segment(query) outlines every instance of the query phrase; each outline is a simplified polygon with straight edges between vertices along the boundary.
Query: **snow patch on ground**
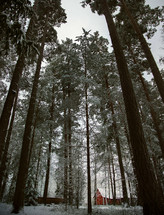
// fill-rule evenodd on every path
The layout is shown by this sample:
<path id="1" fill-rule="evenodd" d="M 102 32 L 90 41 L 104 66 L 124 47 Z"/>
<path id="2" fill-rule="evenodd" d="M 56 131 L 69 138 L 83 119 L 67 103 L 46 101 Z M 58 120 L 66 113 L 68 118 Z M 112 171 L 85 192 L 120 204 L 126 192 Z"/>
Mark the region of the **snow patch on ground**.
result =
<path id="1" fill-rule="evenodd" d="M 37 206 L 25 206 L 23 210 L 19 212 L 19 214 L 18 215 L 61 215 L 87 215 L 87 208 L 86 206 L 82 206 L 78 209 L 77 209 L 73 207 L 68 207 L 67 211 L 65 211 L 65 206 L 63 205 L 51 205 L 49 206 L 39 205 Z M 93 206 L 93 211 L 92 215 L 137 215 L 143 215 L 141 207 L 132 207 L 126 208 L 122 206 Z M 0 203 L 0 215 L 11 215 L 12 207 L 13 206 L 8 204 L 2 203 Z"/>

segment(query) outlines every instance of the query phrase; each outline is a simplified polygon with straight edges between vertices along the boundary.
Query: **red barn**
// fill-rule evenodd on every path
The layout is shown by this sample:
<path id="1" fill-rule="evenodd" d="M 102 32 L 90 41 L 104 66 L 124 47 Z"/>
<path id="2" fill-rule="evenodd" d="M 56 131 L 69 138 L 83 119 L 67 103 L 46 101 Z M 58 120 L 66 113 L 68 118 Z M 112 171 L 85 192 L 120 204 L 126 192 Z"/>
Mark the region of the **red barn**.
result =
<path id="1" fill-rule="evenodd" d="M 95 204 L 98 205 L 105 205 L 109 204 L 109 198 L 103 197 L 98 188 L 97 191 L 94 197 L 95 199 L 96 197 Z"/>
<path id="2" fill-rule="evenodd" d="M 98 205 L 110 205 L 108 204 L 112 205 L 111 204 L 117 205 L 121 205 L 122 199 L 121 198 L 119 199 L 120 198 L 115 199 L 115 201 L 112 199 L 106 198 L 108 197 L 103 197 L 98 188 L 97 191 L 94 197 L 95 201 L 95 204 Z"/>

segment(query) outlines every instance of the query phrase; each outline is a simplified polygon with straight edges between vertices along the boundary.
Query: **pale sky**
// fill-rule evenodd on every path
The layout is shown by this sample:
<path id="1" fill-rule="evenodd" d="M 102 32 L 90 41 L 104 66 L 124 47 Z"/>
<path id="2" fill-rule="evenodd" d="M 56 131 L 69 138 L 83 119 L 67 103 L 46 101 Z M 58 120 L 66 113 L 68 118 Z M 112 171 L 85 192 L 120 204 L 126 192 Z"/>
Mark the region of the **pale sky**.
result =
<path id="1" fill-rule="evenodd" d="M 80 36 L 82 33 L 82 27 L 86 30 L 91 30 L 91 34 L 92 33 L 96 31 L 99 31 L 100 35 L 110 40 L 110 38 L 108 30 L 104 16 L 100 16 L 91 12 L 90 7 L 82 8 L 80 2 L 83 0 L 61 0 L 62 4 L 62 7 L 66 10 L 67 18 L 67 22 L 66 24 L 62 24 L 61 27 L 56 29 L 58 33 L 58 36 L 59 40 L 65 40 L 66 38 L 70 38 L 74 40 L 76 36 Z M 151 49 L 152 47 L 152 52 L 158 64 L 160 58 L 164 55 L 164 53 L 162 47 L 164 48 L 162 40 L 161 30 L 161 26 L 160 26 L 152 39 L 148 41 L 152 44 Z M 147 4 L 149 4 L 153 7 L 160 6 L 164 6 L 164 1 L 162 0 L 146 0 Z M 109 46 L 111 45 L 110 43 Z"/>

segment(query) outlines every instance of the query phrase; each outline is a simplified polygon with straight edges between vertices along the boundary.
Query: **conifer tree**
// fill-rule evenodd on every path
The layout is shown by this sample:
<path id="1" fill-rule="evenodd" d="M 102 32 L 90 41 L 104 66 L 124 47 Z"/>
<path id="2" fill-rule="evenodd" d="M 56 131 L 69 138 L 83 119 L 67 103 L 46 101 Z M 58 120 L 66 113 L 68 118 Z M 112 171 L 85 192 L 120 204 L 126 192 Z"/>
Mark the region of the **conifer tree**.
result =
<path id="1" fill-rule="evenodd" d="M 39 1 L 39 13 L 40 17 L 38 17 L 38 24 L 42 23 L 41 30 L 42 33 L 41 42 L 38 59 L 34 79 L 29 106 L 24 133 L 22 145 L 21 155 L 19 165 L 16 187 L 14 196 L 13 207 L 13 213 L 18 213 L 21 208 L 23 207 L 24 203 L 24 192 L 26 180 L 28 172 L 28 161 L 30 145 L 31 134 L 31 130 L 33 122 L 33 118 L 34 114 L 37 93 L 39 78 L 41 68 L 41 64 L 43 59 L 43 54 L 45 43 L 50 39 L 46 37 L 49 36 L 53 36 L 48 34 L 49 33 L 51 28 L 48 24 L 52 23 L 54 25 L 58 24 L 62 22 L 65 22 L 65 15 L 64 10 L 60 7 L 61 2 L 60 1 L 54 2 L 53 3 L 48 1 L 44 3 L 41 1 Z M 53 11 L 50 9 L 54 9 Z M 44 17 L 44 19 L 41 18 Z"/>
<path id="2" fill-rule="evenodd" d="M 125 11 L 126 11 L 126 16 L 127 14 L 133 27 L 136 32 L 139 39 L 144 52 L 151 68 L 152 72 L 153 75 L 158 88 L 160 94 L 163 102 L 164 102 L 164 82 L 161 75 L 157 65 L 154 58 L 146 41 L 139 27 L 139 26 L 133 17 L 124 0 L 120 0 L 122 4 Z"/>
<path id="3" fill-rule="evenodd" d="M 122 90 L 126 111 L 131 141 L 132 148 L 135 164 L 135 166 L 140 193 L 141 193 L 143 202 L 143 207 L 144 215 L 150 214 L 162 215 L 164 208 L 164 197 L 162 191 L 159 186 L 157 182 L 150 162 L 150 158 L 148 152 L 142 127 L 139 111 L 137 106 L 136 97 L 134 92 L 132 83 L 124 55 L 119 39 L 113 19 L 109 8 L 110 4 L 106 0 L 100 1 L 91 1 L 85 2 L 89 3 L 93 11 L 97 10 L 99 14 L 104 14 L 108 27 L 112 42 L 115 54 L 118 69 L 119 73 Z M 112 3 L 116 2 L 109 2 L 113 7 Z M 151 186 L 151 191 L 149 190 Z M 159 203 L 159 198 L 161 200 Z M 143 167 L 143 163 L 145 164 Z"/>
<path id="4" fill-rule="evenodd" d="M 0 122 L 0 160 L 1 158 L 5 144 L 5 142 L 7 134 L 7 129 L 9 124 L 9 120 L 11 115 L 12 107 L 13 109 L 14 100 L 17 94 L 19 87 L 19 82 L 22 75 L 23 70 L 25 62 L 26 54 L 28 52 L 26 52 L 29 47 L 29 43 L 31 44 L 30 38 L 34 27 L 34 24 L 36 20 L 36 15 L 37 14 L 33 13 L 26 33 L 26 44 L 25 46 L 21 46 L 21 51 L 19 51 L 19 56 L 13 72 L 12 78 L 8 92 L 4 105 L 1 115 Z M 36 13 L 38 0 L 36 0 L 33 7 L 34 10 Z"/>

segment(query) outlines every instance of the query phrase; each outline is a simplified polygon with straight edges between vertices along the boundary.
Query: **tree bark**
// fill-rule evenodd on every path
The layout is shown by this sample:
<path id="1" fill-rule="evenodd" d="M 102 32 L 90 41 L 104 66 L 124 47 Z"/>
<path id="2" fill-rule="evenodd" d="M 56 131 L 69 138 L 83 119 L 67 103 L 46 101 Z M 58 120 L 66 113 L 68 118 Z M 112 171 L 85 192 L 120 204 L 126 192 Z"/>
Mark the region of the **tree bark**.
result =
<path id="1" fill-rule="evenodd" d="M 30 150 L 31 134 L 33 119 L 37 94 L 38 85 L 40 73 L 41 65 L 43 57 L 43 54 L 47 29 L 46 20 L 44 30 L 42 41 L 40 49 L 40 53 L 38 58 L 36 70 L 31 95 L 26 121 L 24 133 L 22 145 L 21 155 L 19 165 L 19 167 L 17 179 L 15 192 L 14 196 L 13 207 L 13 213 L 18 213 L 21 208 L 23 208 L 24 204 L 24 190 L 27 176 L 28 172 L 29 148 Z"/>
<path id="2" fill-rule="evenodd" d="M 147 87 L 143 77 L 140 71 L 136 71 L 136 72 L 138 75 L 141 83 L 147 100 L 149 104 L 149 107 L 151 115 L 153 121 L 157 136 L 159 143 L 162 153 L 163 159 L 164 157 L 164 139 L 162 135 L 162 130 L 160 128 L 160 121 L 152 105 L 152 102 L 150 97 L 148 88 Z M 128 46 L 129 52 L 130 52 L 133 59 L 133 61 L 137 66 L 137 62 L 133 52 L 130 46 Z"/>
<path id="3" fill-rule="evenodd" d="M 14 100 L 18 92 L 19 88 L 19 82 L 21 78 L 25 62 L 25 50 L 24 48 L 19 56 L 15 67 L 10 85 L 9 89 L 4 105 L 1 116 L 0 121 L 0 161 L 1 159 L 2 153 L 4 149 L 7 133 L 8 126 L 13 106 Z M 31 19 L 29 25 L 26 35 L 27 40 L 28 39 L 31 39 L 30 35 L 31 35 L 35 22 L 36 19 L 35 12 Z M 34 11 L 36 11 L 38 0 L 35 0 L 34 7 L 33 5 Z"/>
<path id="4" fill-rule="evenodd" d="M 73 203 L 73 187 L 72 180 L 73 182 L 72 173 L 72 144 L 71 140 L 72 136 L 71 126 L 72 128 L 71 119 L 71 109 L 69 106 L 68 113 L 68 135 L 69 151 L 69 205 L 71 205 L 72 207 Z M 68 96 L 70 102 L 71 96 L 70 83 L 69 82 L 68 89 Z"/>
<path id="5" fill-rule="evenodd" d="M 113 159 L 113 154 L 112 156 L 111 162 L 112 166 L 112 171 L 113 179 L 112 178 L 111 183 L 113 181 L 113 204 L 115 205 L 116 203 L 116 180 L 114 179 L 116 179 L 115 175 L 115 171 Z M 111 185 L 112 185 L 112 184 L 111 184 Z"/>
<path id="6" fill-rule="evenodd" d="M 14 192 L 15 186 L 16 177 L 17 171 L 15 171 L 11 174 L 13 174 L 12 177 L 10 176 L 11 177 L 10 181 L 11 181 L 8 191 L 7 198 L 7 202 L 11 203 L 13 199 Z"/>
<path id="7" fill-rule="evenodd" d="M 107 92 L 109 99 L 108 103 L 109 105 L 110 110 L 112 114 L 113 127 L 115 138 L 116 145 L 118 157 L 119 164 L 121 176 L 122 189 L 123 195 L 123 203 L 127 203 L 128 205 L 128 198 L 126 182 L 124 168 L 122 159 L 122 155 L 121 151 L 120 142 L 119 138 L 117 125 L 116 122 L 114 109 L 112 101 L 110 97 L 110 93 L 109 88 L 108 79 L 106 75 L 105 76 L 105 80 Z"/>
<path id="8" fill-rule="evenodd" d="M 46 201 L 48 192 L 49 181 L 50 169 L 51 153 L 52 143 L 50 139 L 48 147 L 48 152 L 47 165 L 46 174 L 45 181 L 44 190 L 43 199 L 44 205 L 46 205 Z"/>
<path id="9" fill-rule="evenodd" d="M 124 118 L 123 123 L 124 127 L 124 131 L 127 141 L 129 149 L 130 155 L 132 161 L 132 165 L 133 171 L 135 177 L 135 181 L 134 183 L 136 187 L 136 191 L 137 197 L 138 198 L 137 201 L 137 205 L 140 205 L 141 207 L 142 203 L 142 198 L 139 191 L 138 184 L 136 180 L 137 180 L 136 169 L 135 171 L 135 166 L 134 162 L 135 163 L 133 155 L 132 150 L 130 139 L 128 129 Z M 124 114 L 121 107 L 121 104 L 119 103 L 121 113 Z"/>
<path id="10" fill-rule="evenodd" d="M 50 110 L 50 122 L 51 120 L 50 125 L 50 138 L 48 150 L 47 165 L 46 176 L 45 181 L 44 192 L 43 197 L 44 205 L 46 205 L 46 201 L 48 193 L 49 180 L 50 172 L 50 166 L 51 158 L 52 144 L 53 132 L 53 128 L 52 123 L 54 119 L 54 107 L 55 91 L 55 87 L 53 83 L 52 92 L 52 98 Z"/>
<path id="11" fill-rule="evenodd" d="M 67 114 L 66 107 L 64 107 L 64 133 L 63 131 L 64 135 L 64 198 L 65 206 L 65 210 L 67 210 L 68 198 L 68 142 L 67 127 Z M 63 89 L 63 102 L 65 102 L 66 94 L 64 86 Z"/>
<path id="12" fill-rule="evenodd" d="M 111 157 L 110 153 L 111 155 L 109 148 L 107 144 L 108 159 L 108 177 L 109 177 L 108 181 L 110 182 L 108 186 L 109 188 L 109 200 L 110 198 L 110 185 L 111 183 L 111 188 L 112 198 L 113 196 L 113 192 L 114 194 L 113 189 L 113 183 L 111 169 Z M 109 203 L 110 205 L 110 202 Z"/>
<path id="13" fill-rule="evenodd" d="M 96 197 L 97 189 L 97 163 L 96 158 L 97 160 L 96 156 L 96 152 L 94 150 L 94 178 L 95 176 L 94 181 L 94 197 L 95 197 L 94 201 L 94 205 L 97 205 L 97 195 Z"/>
<path id="14" fill-rule="evenodd" d="M 155 111 L 152 105 L 152 104 L 149 94 L 148 90 L 145 83 L 144 79 L 141 74 L 141 73 L 138 72 L 139 77 L 143 88 L 144 90 L 144 92 L 148 102 L 149 102 L 149 106 L 151 115 L 153 121 L 157 136 L 159 142 L 159 146 L 160 146 L 163 158 L 164 158 L 164 139 L 162 135 L 162 132 L 160 128 L 160 120 L 159 120 Z"/>
<path id="15" fill-rule="evenodd" d="M 139 113 L 138 109 L 135 95 L 132 83 L 124 55 L 119 39 L 113 19 L 111 14 L 106 0 L 102 0 L 101 4 L 107 23 L 111 39 L 115 54 L 118 69 L 121 83 L 126 112 L 129 130 L 131 141 L 132 148 L 135 164 L 135 166 L 140 192 L 143 198 L 143 207 L 144 215 L 151 215 L 153 214 L 158 215 L 162 215 L 164 210 L 164 197 L 162 192 L 159 187 L 154 174 L 150 160 L 144 136 L 143 130 Z"/>
<path id="16" fill-rule="evenodd" d="M 40 100 L 39 102 L 36 109 L 35 113 L 35 117 L 33 125 L 32 138 L 31 136 L 30 147 L 28 161 L 28 166 L 30 166 L 30 163 L 33 149 L 34 143 L 35 134 L 37 123 L 37 119 L 39 106 Z"/>
<path id="17" fill-rule="evenodd" d="M 87 148 L 87 168 L 88 184 L 88 214 L 91 214 L 92 212 L 91 194 L 91 182 L 90 165 L 90 141 L 89 124 L 89 117 L 88 100 L 88 85 L 86 82 L 85 87 L 85 106 L 86 122 L 86 132 Z M 87 78 L 87 72 L 86 63 L 86 59 L 84 59 L 85 69 L 85 78 Z"/>
<path id="18" fill-rule="evenodd" d="M 72 176 L 72 150 L 71 135 L 71 118 L 69 117 L 68 127 L 69 131 L 68 137 L 69 147 L 69 204 L 72 205 L 73 203 L 73 191 Z M 70 115 L 71 113 L 70 114 L 70 110 L 69 108 L 68 114 Z"/>
<path id="19" fill-rule="evenodd" d="M 3 198 L 5 191 L 8 178 L 8 172 L 6 171 L 5 173 L 3 182 L 1 187 L 0 198 L 0 203 L 3 199 Z"/>
<path id="20" fill-rule="evenodd" d="M 78 173 L 76 181 L 77 181 L 76 195 L 76 206 L 78 210 L 79 207 L 79 197 L 80 191 L 79 193 L 80 189 L 80 164 L 79 153 L 78 156 L 78 161 L 77 159 L 78 165 Z"/>
<path id="21" fill-rule="evenodd" d="M 2 183 L 4 174 L 6 170 L 6 166 L 7 160 L 8 151 L 10 143 L 11 134 L 12 132 L 13 126 L 15 115 L 16 107 L 17 105 L 18 91 L 16 97 L 14 101 L 14 106 L 12 112 L 12 116 L 10 122 L 9 130 L 8 131 L 7 137 L 5 145 L 4 152 L 2 155 L 2 160 L 0 164 L 0 192 L 1 194 Z"/>
<path id="22" fill-rule="evenodd" d="M 122 4 L 124 9 L 125 9 L 126 13 L 128 16 L 133 27 L 136 32 L 140 42 L 143 50 L 148 61 L 155 81 L 163 102 L 164 104 L 164 82 L 161 75 L 157 65 L 152 54 L 148 45 L 137 23 L 133 17 L 126 4 L 124 0 L 120 0 Z"/>
<path id="23" fill-rule="evenodd" d="M 38 158 L 37 163 L 36 174 L 34 187 L 36 191 L 38 187 L 38 180 L 39 170 L 41 158 L 42 145 L 40 144 L 38 155 L 37 160 Z M 42 139 L 42 138 L 41 137 L 41 139 Z"/>

